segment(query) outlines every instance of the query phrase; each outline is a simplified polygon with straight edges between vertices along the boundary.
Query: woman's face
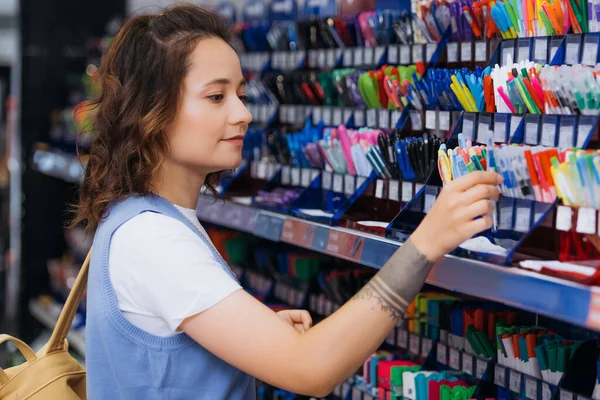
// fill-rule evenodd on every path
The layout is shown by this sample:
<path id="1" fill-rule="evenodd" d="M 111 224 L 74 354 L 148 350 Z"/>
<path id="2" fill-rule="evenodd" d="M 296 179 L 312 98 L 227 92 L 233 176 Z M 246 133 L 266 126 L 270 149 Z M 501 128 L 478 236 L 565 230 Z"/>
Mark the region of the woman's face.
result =
<path id="1" fill-rule="evenodd" d="M 245 94 L 245 84 L 237 54 L 229 45 L 219 38 L 210 38 L 199 41 L 191 55 L 189 71 L 184 81 L 180 107 L 178 114 L 174 122 L 167 132 L 171 150 L 167 158 L 169 162 L 193 169 L 202 174 L 207 174 L 237 167 L 241 161 L 241 154 L 243 139 L 252 118 L 244 104 Z"/>

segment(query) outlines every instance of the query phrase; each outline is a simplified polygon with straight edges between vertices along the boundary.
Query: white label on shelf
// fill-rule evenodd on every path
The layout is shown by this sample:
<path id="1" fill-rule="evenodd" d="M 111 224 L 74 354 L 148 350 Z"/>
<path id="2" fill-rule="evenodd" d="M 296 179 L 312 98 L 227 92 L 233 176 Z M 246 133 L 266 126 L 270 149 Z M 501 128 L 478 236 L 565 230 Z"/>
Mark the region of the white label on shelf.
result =
<path id="1" fill-rule="evenodd" d="M 538 143 L 538 135 L 539 127 L 538 123 L 526 122 L 525 142 L 526 144 L 530 144 L 537 145 Z"/>
<path id="2" fill-rule="evenodd" d="M 418 335 L 410 334 L 409 337 L 409 350 L 412 354 L 417 355 L 421 354 L 420 353 L 420 338 Z"/>
<path id="3" fill-rule="evenodd" d="M 387 63 L 390 64 L 399 64 L 399 50 L 398 45 L 390 45 L 388 48 L 388 59 Z"/>
<path id="4" fill-rule="evenodd" d="M 488 361 L 477 357 L 476 359 L 476 363 L 475 368 L 476 368 L 475 372 L 475 376 L 477 379 L 481 379 L 485 373 L 487 369 L 488 365 Z"/>
<path id="5" fill-rule="evenodd" d="M 559 148 L 563 149 L 565 148 L 572 147 L 573 145 L 574 131 L 574 127 L 572 126 L 560 126 L 559 131 Z"/>
<path id="6" fill-rule="evenodd" d="M 357 110 L 355 110 L 354 115 L 354 123 L 355 127 L 359 128 L 365 126 L 365 111 L 361 109 Z"/>
<path id="7" fill-rule="evenodd" d="M 595 66 L 597 62 L 598 56 L 598 41 L 591 42 L 589 41 L 585 41 L 583 46 L 582 59 L 582 64 L 590 66 Z"/>
<path id="8" fill-rule="evenodd" d="M 458 61 L 458 43 L 456 42 L 449 42 L 451 43 L 447 43 L 447 59 L 448 63 L 457 63 Z"/>
<path id="9" fill-rule="evenodd" d="M 566 206 L 558 206 L 556 216 L 556 229 L 560 231 L 569 231 L 572 227 L 572 212 L 573 212 L 571 208 Z"/>
<path id="10" fill-rule="evenodd" d="M 363 393 L 361 389 L 359 387 L 355 386 L 352 389 L 352 394 L 351 399 L 354 400 L 363 400 Z"/>
<path id="11" fill-rule="evenodd" d="M 413 184 L 410 182 L 403 181 L 405 182 L 402 182 L 402 191 L 401 198 L 402 202 L 408 202 L 412 200 L 414 194 L 413 193 Z"/>
<path id="12" fill-rule="evenodd" d="M 310 181 L 310 170 L 306 168 L 303 168 L 301 174 L 301 186 L 305 187 L 309 187 L 311 182 Z"/>
<path id="13" fill-rule="evenodd" d="M 392 112 L 391 110 L 390 127 L 391 128 L 397 127 L 396 126 L 401 117 L 402 113 L 402 111 L 400 110 L 393 110 Z"/>
<path id="14" fill-rule="evenodd" d="M 322 107 L 316 106 L 317 107 L 313 107 L 312 112 L 313 113 L 312 118 L 313 124 L 316 125 L 321 121 L 322 121 L 323 117 L 322 115 L 323 113 Z"/>
<path id="15" fill-rule="evenodd" d="M 446 131 L 450 129 L 450 112 L 446 111 L 439 111 L 438 115 L 439 125 L 439 129 L 443 131 Z"/>
<path id="16" fill-rule="evenodd" d="M 353 50 L 350 48 L 345 48 L 343 52 L 343 63 L 344 67 L 349 67 L 353 66 Z"/>
<path id="17" fill-rule="evenodd" d="M 327 51 L 323 49 L 317 51 L 317 66 L 322 69 L 326 67 L 327 65 Z"/>
<path id="18" fill-rule="evenodd" d="M 386 48 L 385 46 L 377 46 L 374 50 L 374 64 L 380 64 L 378 63 L 383 62 L 385 63 L 385 60 L 382 60 L 383 56 L 385 52 Z"/>
<path id="19" fill-rule="evenodd" d="M 337 58 L 337 53 L 336 55 L 337 50 L 335 49 L 329 49 L 327 52 L 327 67 L 329 68 L 333 68 L 336 66 Z"/>
<path id="20" fill-rule="evenodd" d="M 472 60 L 472 42 L 462 42 L 461 45 L 461 62 L 471 62 Z"/>
<path id="21" fill-rule="evenodd" d="M 420 111 L 410 111 L 410 115 L 411 125 L 413 131 L 419 131 L 423 130 L 423 123 Z"/>
<path id="22" fill-rule="evenodd" d="M 385 343 L 392 346 L 394 345 L 395 335 L 395 331 L 393 330 L 391 330 L 386 338 Z"/>
<path id="23" fill-rule="evenodd" d="M 400 348 L 403 349 L 407 349 L 408 347 L 408 333 L 405 329 L 398 328 L 397 331 L 396 345 Z"/>
<path id="24" fill-rule="evenodd" d="M 565 64 L 571 64 L 571 65 L 580 63 L 579 62 L 579 53 L 580 47 L 579 43 L 575 42 L 571 42 L 567 41 L 566 48 L 565 60 Z"/>
<path id="25" fill-rule="evenodd" d="M 517 48 L 517 62 L 519 63 L 521 62 L 525 62 L 529 60 L 530 56 L 529 57 L 530 51 L 529 46 L 523 46 L 519 45 Z"/>
<path id="26" fill-rule="evenodd" d="M 334 107 L 332 111 L 332 123 L 334 126 L 338 126 L 343 124 L 344 123 L 343 116 L 343 108 L 338 107 Z"/>
<path id="27" fill-rule="evenodd" d="M 582 148 L 583 148 L 586 141 L 590 135 L 592 127 L 592 126 L 588 124 L 584 124 L 580 123 L 578 126 L 577 135 L 577 142 L 576 146 Z"/>
<path id="28" fill-rule="evenodd" d="M 582 207 L 578 209 L 578 215 L 577 219 L 576 232 L 584 234 L 588 234 L 592 235 L 596 233 L 596 210 L 592 208 Z"/>
<path id="29" fill-rule="evenodd" d="M 336 193 L 342 193 L 344 185 L 343 184 L 343 176 L 339 174 L 334 174 L 333 177 L 333 191 Z"/>
<path id="30" fill-rule="evenodd" d="M 257 174 L 257 178 L 262 179 L 266 179 L 268 166 L 266 162 L 260 162 L 258 163 Z"/>
<path id="31" fill-rule="evenodd" d="M 572 393 L 566 390 L 562 389 L 560 389 L 560 400 L 573 400 L 574 397 Z"/>
<path id="32" fill-rule="evenodd" d="M 479 41 L 475 43 L 475 61 L 478 62 L 485 62 L 488 60 L 487 53 L 487 43 L 484 41 Z"/>
<path id="33" fill-rule="evenodd" d="M 506 142 L 506 122 L 504 121 L 495 121 L 494 126 L 494 141 L 503 143 Z"/>
<path id="34" fill-rule="evenodd" d="M 408 45 L 401 45 L 399 48 L 399 64 L 402 65 L 406 65 L 410 64 L 411 51 L 411 47 Z"/>
<path id="35" fill-rule="evenodd" d="M 436 200 L 436 196 L 435 195 L 426 193 L 425 196 L 424 207 L 423 211 L 424 213 L 428 213 L 430 211 L 434 204 Z"/>
<path id="36" fill-rule="evenodd" d="M 534 59 L 537 61 L 547 62 L 548 52 L 548 41 L 546 37 L 542 38 L 538 38 L 534 39 L 535 43 L 534 44 Z"/>
<path id="37" fill-rule="evenodd" d="M 520 393 L 521 391 L 521 379 L 522 375 L 521 373 L 514 370 L 510 370 L 509 375 L 509 390 L 516 393 Z"/>
<path id="38" fill-rule="evenodd" d="M 531 225 L 531 209 L 528 207 L 518 207 L 516 211 L 515 226 L 515 231 L 525 233 L 529 232 Z"/>
<path id="39" fill-rule="evenodd" d="M 467 140 L 472 140 L 474 135 L 474 121 L 470 118 L 463 117 L 462 128 L 462 132 L 463 134 Z"/>
<path id="40" fill-rule="evenodd" d="M 432 59 L 434 54 L 437 48 L 437 43 L 431 43 L 426 45 L 426 60 L 425 60 L 428 64 Z"/>
<path id="41" fill-rule="evenodd" d="M 529 399 L 533 400 L 537 400 L 538 396 L 537 381 L 536 379 L 528 376 L 525 376 L 525 389 L 526 397 Z"/>
<path id="42" fill-rule="evenodd" d="M 333 181 L 332 173 L 328 171 L 323 171 L 322 174 L 322 189 L 327 190 L 331 190 L 332 186 L 332 179 Z"/>
<path id="43" fill-rule="evenodd" d="M 375 197 L 379 199 L 382 199 L 383 197 L 384 181 L 378 179 L 377 181 L 376 179 L 375 192 Z"/>
<path id="44" fill-rule="evenodd" d="M 488 143 L 490 139 L 493 140 L 493 133 L 491 129 L 489 124 L 480 120 L 478 124 L 477 135 L 477 142 L 484 144 Z"/>
<path id="45" fill-rule="evenodd" d="M 554 147 L 556 142 L 556 127 L 557 126 L 552 123 L 543 123 L 542 126 L 542 136 L 541 141 L 543 146 L 552 147 Z"/>
<path id="46" fill-rule="evenodd" d="M 422 189 L 423 189 L 425 185 L 421 183 L 415 183 L 415 194 L 418 194 L 421 190 Z"/>
<path id="47" fill-rule="evenodd" d="M 447 354 L 447 346 L 444 344 L 438 341 L 437 346 L 437 351 L 436 358 L 438 362 L 444 365 L 448 365 Z"/>
<path id="48" fill-rule="evenodd" d="M 318 67 L 317 62 L 317 50 L 312 49 L 314 50 L 309 50 L 308 56 L 309 60 L 309 64 L 312 68 L 316 68 Z"/>
<path id="49" fill-rule="evenodd" d="M 509 56 L 511 60 L 515 61 L 514 56 L 515 50 L 513 46 L 502 46 L 501 61 L 501 65 L 504 65 L 508 62 Z"/>
<path id="50" fill-rule="evenodd" d="M 355 190 L 356 190 L 355 185 L 355 179 L 354 175 L 346 174 L 344 180 L 344 192 L 345 194 L 350 196 L 350 195 L 354 194 Z"/>
<path id="51" fill-rule="evenodd" d="M 281 177 L 281 181 L 283 185 L 289 185 L 291 181 L 290 172 L 290 167 L 288 166 L 283 166 L 282 168 Z"/>
<path id="52" fill-rule="evenodd" d="M 542 382 L 542 400 L 551 400 L 552 398 L 552 392 L 548 383 Z"/>
<path id="53" fill-rule="evenodd" d="M 415 64 L 421 62 L 423 62 L 423 45 L 416 44 L 412 44 L 412 63 Z"/>
<path id="54" fill-rule="evenodd" d="M 380 109 L 378 114 L 379 116 L 378 127 L 385 130 L 390 129 L 390 111 L 386 109 Z"/>
<path id="55" fill-rule="evenodd" d="M 389 181 L 388 199 L 392 201 L 399 201 L 399 181 L 393 179 Z"/>
<path id="56" fill-rule="evenodd" d="M 300 180 L 300 168 L 294 167 L 291 170 L 291 185 L 294 186 L 300 186 L 301 181 Z"/>
<path id="57" fill-rule="evenodd" d="M 506 383 L 506 368 L 497 364 L 496 363 L 494 370 L 494 384 L 503 388 L 505 387 Z"/>
<path id="58" fill-rule="evenodd" d="M 357 190 L 366 182 L 367 178 L 360 176 L 356 176 L 356 186 Z"/>
<path id="59" fill-rule="evenodd" d="M 363 48 L 361 47 L 356 47 L 358 48 L 354 48 L 353 63 L 354 66 L 359 67 L 364 65 L 364 57 Z"/>
<path id="60" fill-rule="evenodd" d="M 427 338 L 423 338 L 422 341 L 421 356 L 426 358 L 429 354 L 430 353 L 433 346 L 433 343 L 431 339 Z"/>
<path id="61" fill-rule="evenodd" d="M 428 129 L 436 129 L 436 111 L 431 110 L 427 110 L 425 113 L 425 128 Z"/>
<path id="62" fill-rule="evenodd" d="M 462 366 L 461 370 L 469 375 L 473 376 L 474 375 L 473 356 L 464 352 L 462 354 Z"/>
<path id="63" fill-rule="evenodd" d="M 322 110 L 322 115 L 323 121 L 326 126 L 331 126 L 332 124 L 332 111 L 331 107 L 323 107 Z"/>
<path id="64" fill-rule="evenodd" d="M 452 368 L 456 370 L 460 370 L 461 369 L 460 360 L 460 351 L 454 348 L 450 348 L 449 351 L 449 361 L 448 365 Z"/>
<path id="65" fill-rule="evenodd" d="M 363 60 L 364 64 L 368 66 L 376 64 L 376 62 L 374 59 L 374 48 L 370 47 L 365 47 L 364 50 Z"/>
<path id="66" fill-rule="evenodd" d="M 374 128 L 378 127 L 377 126 L 377 110 L 375 109 L 368 109 L 366 112 L 367 127 Z"/>

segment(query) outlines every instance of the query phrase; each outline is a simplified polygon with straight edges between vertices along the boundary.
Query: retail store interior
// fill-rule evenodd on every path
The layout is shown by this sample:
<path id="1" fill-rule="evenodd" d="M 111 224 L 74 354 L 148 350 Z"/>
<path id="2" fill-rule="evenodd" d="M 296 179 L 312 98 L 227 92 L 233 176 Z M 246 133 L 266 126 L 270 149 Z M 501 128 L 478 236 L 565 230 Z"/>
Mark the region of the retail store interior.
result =
<path id="1" fill-rule="evenodd" d="M 214 0 L 193 2 L 219 12 L 233 32 L 233 45 L 239 54 L 252 121 L 244 137 L 240 167 L 222 173 L 215 194 L 201 192 L 197 207 L 197 217 L 245 290 L 274 310 L 307 309 L 316 326 L 349 301 L 410 237 L 449 183 L 476 170 L 495 171 L 503 176 L 500 199 L 494 203 L 492 228 L 470 239 L 435 264 L 421 290 L 378 350 L 324 398 L 340 400 L 453 399 L 600 399 L 600 100 L 600 1 L 591 0 Z M 0 333 L 14 334 L 36 351 L 48 342 L 94 237 L 80 225 L 70 226 L 94 135 L 88 124 L 94 112 L 81 106 L 100 93 L 96 74 L 103 56 L 126 18 L 159 11 L 174 2 L 165 0 L 0 0 Z M 71 355 L 86 365 L 86 299 L 79 306 L 67 338 Z M 310 399 L 257 380 L 257 399 Z M 0 368 L 8 368 L 25 362 L 20 350 L 10 343 L 0 345 Z M 4 382 L 0 374 L 0 399 Z"/>

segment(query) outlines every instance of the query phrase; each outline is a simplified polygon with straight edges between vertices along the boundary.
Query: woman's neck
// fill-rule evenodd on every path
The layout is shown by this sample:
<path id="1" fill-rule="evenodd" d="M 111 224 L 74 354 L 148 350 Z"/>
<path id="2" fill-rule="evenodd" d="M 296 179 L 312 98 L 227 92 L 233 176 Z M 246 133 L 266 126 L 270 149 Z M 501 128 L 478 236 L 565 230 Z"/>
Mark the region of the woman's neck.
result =
<path id="1" fill-rule="evenodd" d="M 186 208 L 195 209 L 197 205 L 199 195 L 206 178 L 206 174 L 201 174 L 194 172 L 183 166 L 165 162 L 161 167 L 154 180 L 151 188 L 159 195 L 174 204 Z"/>

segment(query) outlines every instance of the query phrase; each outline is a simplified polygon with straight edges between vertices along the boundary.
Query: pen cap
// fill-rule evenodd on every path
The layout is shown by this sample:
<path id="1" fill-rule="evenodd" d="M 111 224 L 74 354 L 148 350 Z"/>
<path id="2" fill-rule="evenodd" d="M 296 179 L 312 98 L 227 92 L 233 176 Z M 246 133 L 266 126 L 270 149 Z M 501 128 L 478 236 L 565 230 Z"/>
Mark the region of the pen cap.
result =
<path id="1" fill-rule="evenodd" d="M 535 354 L 538 360 L 539 366 L 542 371 L 547 370 L 549 369 L 548 360 L 545 349 L 546 349 L 545 345 L 541 344 L 535 347 Z"/>
<path id="2" fill-rule="evenodd" d="M 546 345 L 546 352 L 549 368 L 552 372 L 556 372 L 557 370 L 558 344 L 554 343 L 553 343 Z"/>
<path id="3" fill-rule="evenodd" d="M 526 336 L 522 336 L 518 338 L 519 348 L 519 358 L 524 361 L 526 362 L 529 360 L 528 349 L 527 345 Z"/>
<path id="4" fill-rule="evenodd" d="M 563 372 L 565 371 L 567 362 L 570 358 L 570 348 L 569 346 L 559 345 L 558 348 L 557 359 L 557 363 L 556 367 L 558 372 Z"/>

